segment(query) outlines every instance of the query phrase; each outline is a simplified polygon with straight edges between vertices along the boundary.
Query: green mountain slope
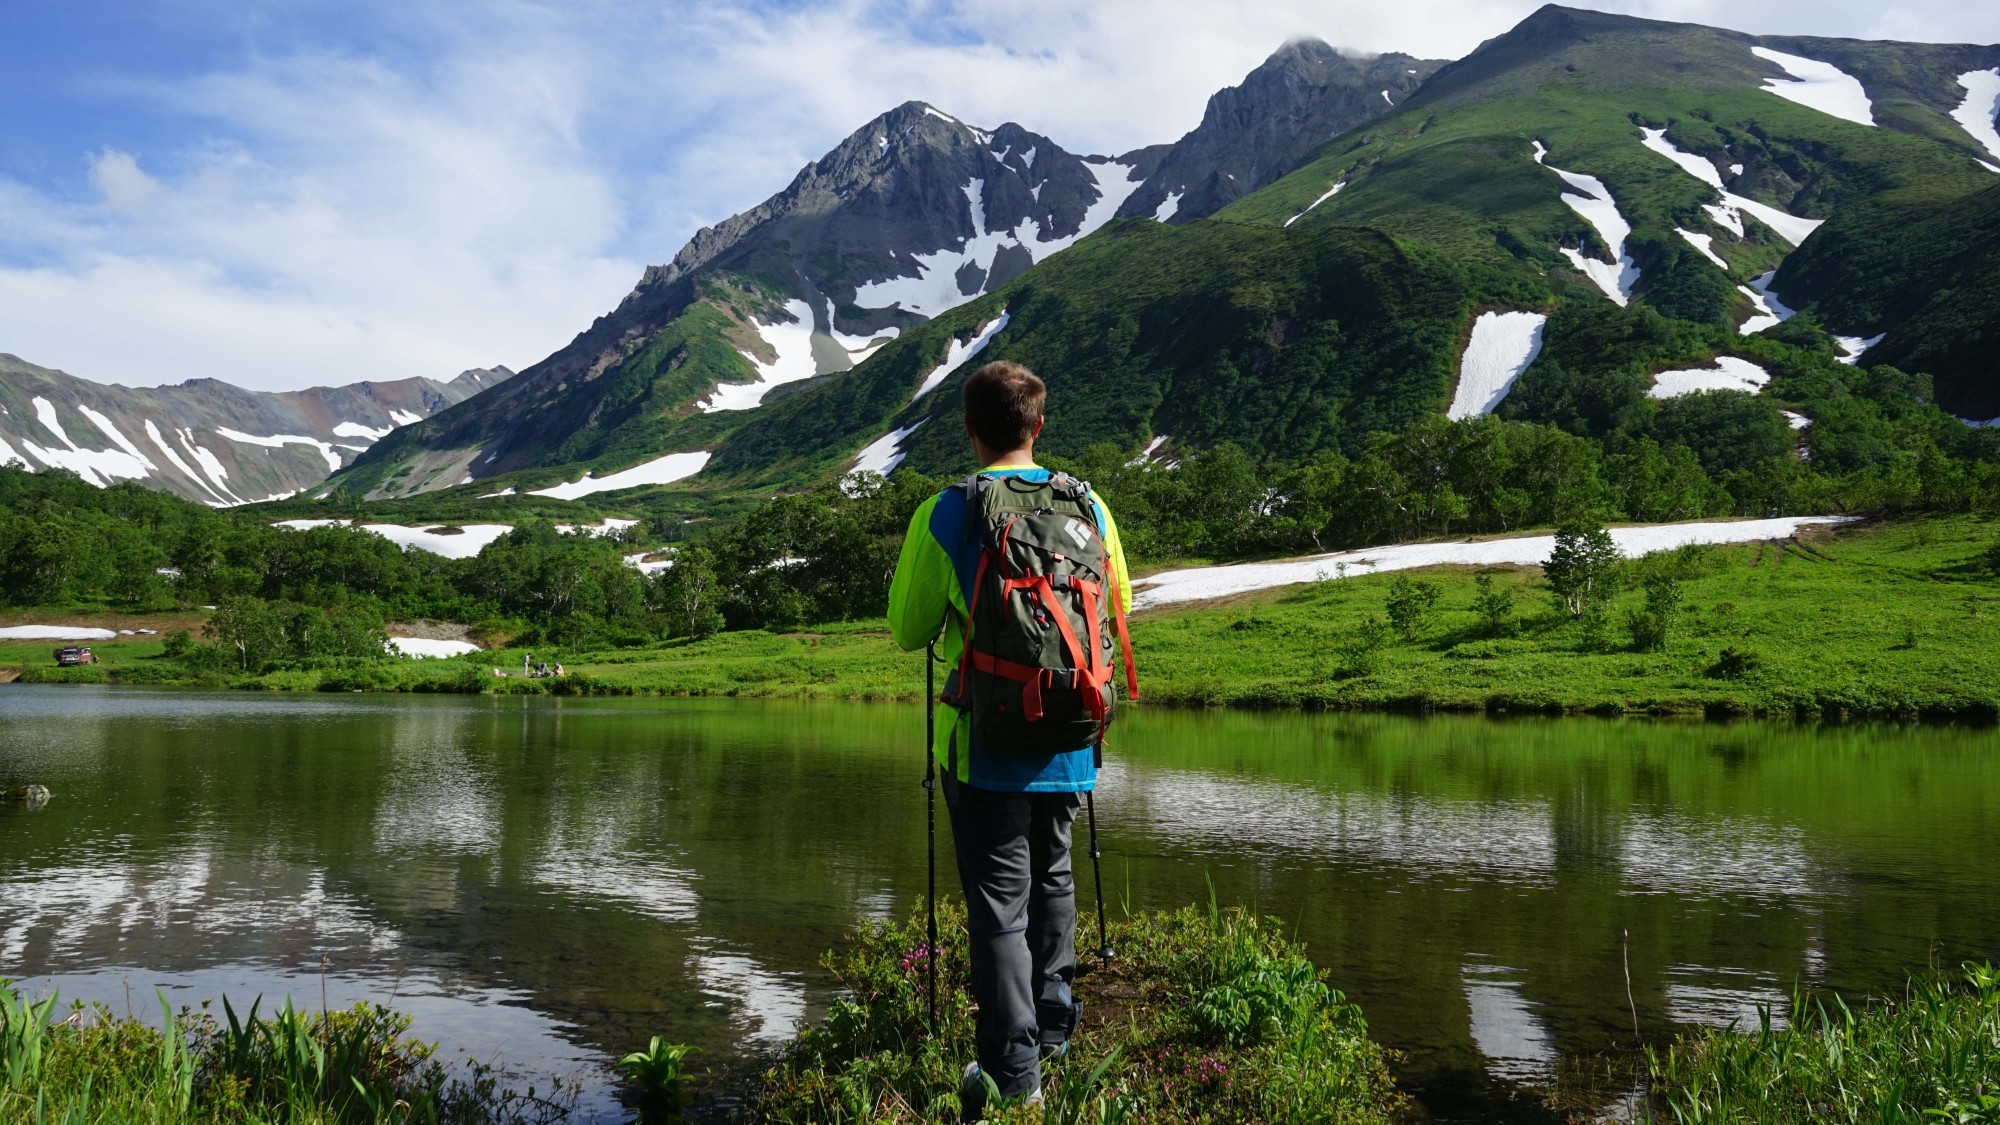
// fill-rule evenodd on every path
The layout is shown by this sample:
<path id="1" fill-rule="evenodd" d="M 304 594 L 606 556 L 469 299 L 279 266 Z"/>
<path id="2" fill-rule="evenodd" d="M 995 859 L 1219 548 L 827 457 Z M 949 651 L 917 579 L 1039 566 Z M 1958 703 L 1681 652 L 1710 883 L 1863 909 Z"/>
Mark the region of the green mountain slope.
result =
<path id="1" fill-rule="evenodd" d="M 666 330 L 630 341 L 620 359 L 566 377 L 612 384 L 545 404 L 527 427 L 550 435 L 523 470 L 479 481 L 485 491 L 624 467 L 675 450 L 710 454 L 699 474 L 663 487 L 686 512 L 837 477 L 860 464 L 947 472 L 967 465 L 952 392 L 971 366 L 969 341 L 986 340 L 976 359 L 1013 358 L 1042 372 L 1052 391 L 1048 452 L 1071 456 L 1106 440 L 1135 451 L 1165 434 L 1181 449 L 1235 442 L 1256 455 L 1291 461 L 1327 449 L 1354 456 L 1376 435 L 1445 411 L 1476 315 L 1503 309 L 1546 314 L 1539 352 L 1497 408 L 1503 418 L 1550 422 L 1589 437 L 1738 429 L 1772 445 L 1786 388 L 1820 388 L 1789 402 L 1824 401 L 1839 381 L 1840 338 L 1886 336 L 1864 359 L 1934 376 L 1944 405 L 1974 413 L 1993 401 L 1985 341 L 1996 338 L 1995 265 L 1990 232 L 2000 197 L 1977 144 L 1951 116 L 1963 94 L 1956 75 L 2000 64 L 2000 48 L 1771 37 L 1550 7 L 1431 76 L 1399 106 L 1322 146 L 1292 172 L 1205 219 L 1170 228 L 1143 217 L 1119 220 L 979 297 L 904 331 L 860 366 L 786 386 L 756 411 L 692 414 L 692 388 L 750 375 L 740 356 L 790 291 L 758 266 L 707 278 Z M 1648 396 L 1658 372 L 1712 366 L 1720 357 L 1758 364 L 1772 383 L 1744 409 L 1661 403 Z M 363 464 L 342 477 L 342 487 L 402 494 Z M 428 467 L 427 488 L 463 470 L 457 461 Z M 1706 461 L 1748 463 L 1703 437 Z M 839 306 L 843 325 L 865 311 Z"/>

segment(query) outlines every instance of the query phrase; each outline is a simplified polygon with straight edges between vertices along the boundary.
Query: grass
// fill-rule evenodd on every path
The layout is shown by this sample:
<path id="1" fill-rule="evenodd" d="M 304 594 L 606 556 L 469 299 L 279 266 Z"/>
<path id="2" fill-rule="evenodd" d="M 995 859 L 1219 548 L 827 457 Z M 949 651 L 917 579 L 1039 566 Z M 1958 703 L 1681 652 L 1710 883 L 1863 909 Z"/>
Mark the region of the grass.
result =
<path id="1" fill-rule="evenodd" d="M 1990 642 L 2000 618 L 2000 578 L 1988 561 L 2000 521 L 1963 516 L 1809 531 L 1801 542 L 1711 548 L 1680 562 L 1679 609 L 1657 649 L 1638 652 L 1626 617 L 1647 605 L 1646 564 L 1627 563 L 1627 584 L 1611 602 L 1597 636 L 1556 609 L 1536 568 L 1437 568 L 1403 575 L 1434 586 L 1436 599 L 1411 638 L 1387 625 L 1396 575 L 1359 576 L 1139 615 L 1132 626 L 1146 702 L 1165 705 L 1523 712 L 1992 718 L 2000 712 L 2000 654 Z M 44 643 L 0 647 L 0 667 L 18 662 L 26 679 L 182 684 L 273 690 L 630 694 L 912 700 L 922 696 L 923 657 L 895 649 L 881 621 L 861 621 L 787 634 L 747 631 L 645 648 L 535 654 L 564 663 L 572 674 L 561 681 L 520 678 L 521 651 L 499 650 L 450 661 L 332 661 L 262 676 L 199 678 L 163 659 L 153 638 L 96 645 L 104 665 L 57 673 Z"/>
<path id="2" fill-rule="evenodd" d="M 1766 1009 L 1756 1029 L 1713 1030 L 1647 1057 L 1655 1104 L 1669 1119 L 1688 1125 L 1753 1121 L 1773 1125 L 1812 1122 L 1895 1123 L 2000 1121 L 2000 973 L 1990 965 L 1967 965 L 1960 980 L 1918 979 L 1901 1000 L 1883 999 L 1857 1012 L 1835 996 L 1830 1006 L 1822 1000 L 1795 997 L 1792 1025 L 1776 1029 Z"/>
<path id="3" fill-rule="evenodd" d="M 0 979 L 0 1123 L 84 1125 L 89 1122 L 217 1123 L 454 1122 L 533 1122 L 559 1119 L 569 1111 L 566 1092 L 554 1098 L 503 1090 L 482 1067 L 456 1074 L 434 1059 L 435 1046 L 406 1036 L 411 1018 L 369 1003 L 338 1011 L 305 1014 L 290 1006 L 260 1017 L 257 1003 L 240 1015 L 225 1001 L 222 1021 L 205 1010 L 174 1012 L 162 996 L 159 1027 L 79 1004 L 59 1014 L 56 995 L 30 1002 Z"/>
<path id="4" fill-rule="evenodd" d="M 1387 1070 L 1387 1053 L 1369 1038 L 1365 1019 L 1270 922 L 1212 907 L 1132 918 L 1111 928 L 1117 958 L 1106 965 L 1091 951 L 1092 919 L 1080 919 L 1076 992 L 1085 1005 L 1084 1019 L 1067 1053 L 1044 1064 L 1045 1109 L 989 1108 L 987 1120 L 1027 1122 L 1388 1122 L 1405 1106 Z M 950 933 L 939 960 L 941 1002 L 937 1032 L 929 1033 L 924 918 L 864 924 L 849 945 L 824 961 L 849 994 L 832 1006 L 823 1025 L 803 1031 L 764 1078 L 757 1116 L 773 1124 L 957 1122 L 959 1069 L 975 1057 L 962 911 L 940 919 Z"/>

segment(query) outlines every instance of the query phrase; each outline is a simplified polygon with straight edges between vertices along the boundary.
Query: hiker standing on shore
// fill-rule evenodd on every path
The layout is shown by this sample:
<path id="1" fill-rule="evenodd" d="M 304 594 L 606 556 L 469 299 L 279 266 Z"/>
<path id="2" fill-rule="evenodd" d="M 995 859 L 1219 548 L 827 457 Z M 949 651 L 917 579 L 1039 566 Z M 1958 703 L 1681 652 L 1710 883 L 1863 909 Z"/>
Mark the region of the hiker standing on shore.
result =
<path id="1" fill-rule="evenodd" d="M 895 640 L 905 650 L 922 649 L 944 632 L 943 659 L 950 671 L 941 700 L 955 712 L 934 752 L 940 766 L 968 915 L 972 991 L 978 1005 L 975 1062 L 967 1066 L 960 1089 L 968 1120 L 982 1111 L 988 1078 L 1003 1097 L 1040 1102 L 1040 1059 L 1064 1051 L 1082 1011 L 1072 991 L 1076 913 L 1070 835 L 1083 795 L 1094 788 L 1103 733 L 1112 711 L 1113 625 L 1122 642 L 1130 587 L 1116 526 L 1106 505 L 1082 482 L 1035 465 L 1033 447 L 1044 423 L 1045 385 L 1024 366 L 998 361 L 976 371 L 963 386 L 965 428 L 982 470 L 921 504 L 910 522 L 890 591 L 888 612 Z M 1128 644 L 1124 650 L 1128 685 L 1135 687 Z"/>

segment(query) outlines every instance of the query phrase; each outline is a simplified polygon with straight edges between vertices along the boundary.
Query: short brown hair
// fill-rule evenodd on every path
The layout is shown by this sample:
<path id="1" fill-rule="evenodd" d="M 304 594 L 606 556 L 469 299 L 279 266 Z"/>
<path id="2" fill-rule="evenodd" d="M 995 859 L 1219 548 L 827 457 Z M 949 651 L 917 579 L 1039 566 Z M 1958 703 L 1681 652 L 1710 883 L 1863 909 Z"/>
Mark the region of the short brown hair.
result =
<path id="1" fill-rule="evenodd" d="M 1034 437 L 1037 423 L 1042 417 L 1046 400 L 1046 387 L 1042 380 L 1026 367 L 1012 362 L 998 361 L 986 364 L 970 376 L 963 387 L 963 400 L 966 420 L 973 433 L 984 443 L 996 451 L 1009 451 L 1025 445 Z"/>

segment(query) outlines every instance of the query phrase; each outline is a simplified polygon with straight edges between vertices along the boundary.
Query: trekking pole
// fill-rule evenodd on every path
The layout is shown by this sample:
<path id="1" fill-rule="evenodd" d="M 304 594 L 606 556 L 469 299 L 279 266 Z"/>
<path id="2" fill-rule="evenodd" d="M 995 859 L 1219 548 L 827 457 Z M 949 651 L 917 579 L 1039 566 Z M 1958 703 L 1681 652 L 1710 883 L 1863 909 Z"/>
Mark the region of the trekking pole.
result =
<path id="1" fill-rule="evenodd" d="M 937 883 L 935 804 L 936 799 L 935 742 L 935 701 L 934 672 L 936 661 L 936 641 L 927 645 L 926 666 L 926 766 L 923 784 L 927 792 L 927 900 L 928 912 L 927 953 L 929 993 L 929 1023 L 931 1034 L 936 1036 L 939 1013 L 937 984 L 938 936 L 936 899 Z"/>
<path id="2" fill-rule="evenodd" d="M 1109 962 L 1115 954 L 1108 942 L 1102 884 L 1099 841 L 1093 789 L 1084 791 L 1090 831 L 1090 857 L 1092 861 L 1094 886 L 1100 942 L 1097 952 L 1102 961 Z M 1102 758 L 1102 742 L 1095 747 L 1097 763 L 1101 768 Z"/>

